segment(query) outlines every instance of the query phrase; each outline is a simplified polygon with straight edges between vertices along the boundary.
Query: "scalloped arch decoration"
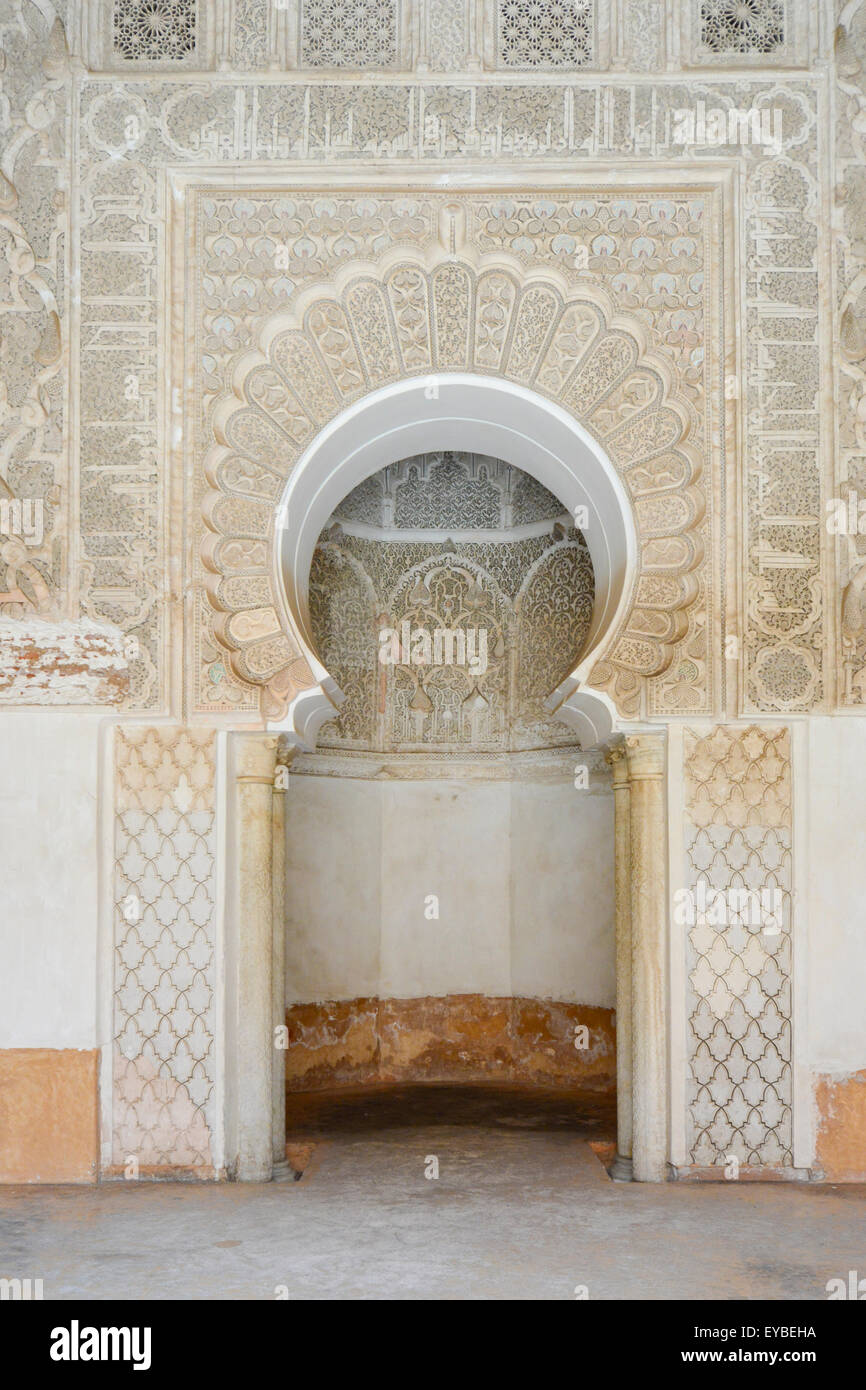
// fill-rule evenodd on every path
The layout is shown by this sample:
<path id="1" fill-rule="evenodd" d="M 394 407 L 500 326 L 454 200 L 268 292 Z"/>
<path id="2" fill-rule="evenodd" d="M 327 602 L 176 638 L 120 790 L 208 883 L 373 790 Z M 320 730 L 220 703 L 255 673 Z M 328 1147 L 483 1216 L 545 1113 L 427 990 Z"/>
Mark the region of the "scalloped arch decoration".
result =
<path id="1" fill-rule="evenodd" d="M 642 681 L 665 670 L 688 629 L 688 609 L 698 595 L 705 504 L 697 415 L 677 387 L 669 362 L 649 350 L 641 322 L 616 310 L 604 292 L 593 285 L 575 294 L 555 272 L 525 272 L 514 262 L 449 258 L 430 265 L 402 254 L 375 265 L 354 265 L 338 280 L 306 290 L 291 309 L 262 323 L 257 350 L 237 357 L 228 389 L 212 413 L 214 441 L 204 461 L 209 490 L 202 507 L 206 530 L 202 550 L 208 599 L 215 612 L 214 630 L 239 678 L 262 689 L 263 714 L 278 720 L 297 693 L 318 684 L 302 640 L 285 620 L 274 580 L 273 551 L 276 510 L 294 464 L 322 429 L 348 406 L 392 382 L 445 372 L 473 373 L 512 382 L 552 400 L 598 441 L 615 467 L 631 502 L 639 540 L 638 574 L 628 610 L 589 675 L 588 684 L 606 695 L 624 718 L 639 715 Z"/>

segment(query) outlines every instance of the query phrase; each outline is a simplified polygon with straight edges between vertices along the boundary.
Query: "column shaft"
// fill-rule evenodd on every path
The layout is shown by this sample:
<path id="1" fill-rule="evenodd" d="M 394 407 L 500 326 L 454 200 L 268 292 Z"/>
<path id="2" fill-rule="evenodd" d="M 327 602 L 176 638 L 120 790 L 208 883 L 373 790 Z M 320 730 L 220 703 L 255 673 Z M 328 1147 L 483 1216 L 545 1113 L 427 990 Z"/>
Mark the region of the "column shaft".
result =
<path id="1" fill-rule="evenodd" d="M 238 943 L 237 976 L 237 1179 L 243 1181 L 269 1181 L 272 1175 L 273 1003 L 273 796 L 276 744 L 274 736 L 242 735 L 237 739 L 237 770 L 236 813 Z"/>
<path id="2" fill-rule="evenodd" d="M 630 794 L 631 915 L 632 949 L 633 1132 L 632 1137 L 633 1173 L 635 1181 L 658 1182 L 666 1179 L 667 1156 L 666 1015 L 665 1006 L 666 887 L 666 845 L 663 778 L 665 762 L 664 743 L 660 736 L 640 734 L 626 738 Z"/>
<path id="3" fill-rule="evenodd" d="M 282 750 L 278 752 L 272 809 L 273 860 L 272 1001 L 272 1030 L 284 1027 L 286 1015 L 285 990 L 286 916 L 286 807 L 288 792 L 288 760 Z M 285 1163 L 286 1119 L 286 1096 L 285 1091 L 286 1053 L 284 1048 L 273 1046 L 272 1121 L 273 1161 L 275 1165 Z"/>
<path id="4" fill-rule="evenodd" d="M 620 743 L 609 750 L 606 759 L 612 770 L 615 828 L 615 903 L 616 971 L 617 1125 L 617 1153 L 610 1173 L 615 1180 L 626 1181 L 632 1178 L 632 1069 L 633 1065 L 632 1010 L 631 852 L 630 847 L 630 791 L 625 746 Z"/>

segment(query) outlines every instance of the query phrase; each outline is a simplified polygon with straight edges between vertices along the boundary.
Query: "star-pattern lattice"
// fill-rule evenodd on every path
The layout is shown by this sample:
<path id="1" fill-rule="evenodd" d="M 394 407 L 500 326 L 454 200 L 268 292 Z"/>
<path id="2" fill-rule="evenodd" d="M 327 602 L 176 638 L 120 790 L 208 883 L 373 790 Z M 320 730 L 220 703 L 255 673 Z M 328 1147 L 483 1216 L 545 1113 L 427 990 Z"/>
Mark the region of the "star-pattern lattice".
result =
<path id="1" fill-rule="evenodd" d="M 127 61 L 168 63 L 188 60 L 195 53 L 197 38 L 197 0 L 117 0 L 113 12 L 113 44 L 116 55 Z"/>
<path id="2" fill-rule="evenodd" d="M 301 56 L 303 66 L 345 68 L 388 68 L 396 66 L 398 57 L 399 13 L 399 0 L 303 0 L 301 12 Z"/>
<path id="3" fill-rule="evenodd" d="M 704 0 L 700 5 L 700 44 L 707 52 L 723 55 L 767 55 L 777 53 L 785 45 L 785 0 Z"/>
<path id="4" fill-rule="evenodd" d="M 591 63 L 593 55 L 595 6 L 592 0 L 499 0 L 498 22 L 499 60 L 504 67 L 527 69 L 568 68 L 580 67 Z"/>

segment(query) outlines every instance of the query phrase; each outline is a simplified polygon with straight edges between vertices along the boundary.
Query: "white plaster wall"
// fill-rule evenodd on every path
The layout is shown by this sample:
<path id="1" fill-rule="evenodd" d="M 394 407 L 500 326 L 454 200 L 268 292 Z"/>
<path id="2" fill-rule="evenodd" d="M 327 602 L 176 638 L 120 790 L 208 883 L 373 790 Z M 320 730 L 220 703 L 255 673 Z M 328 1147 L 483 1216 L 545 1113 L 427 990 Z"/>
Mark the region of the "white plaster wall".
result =
<path id="1" fill-rule="evenodd" d="M 513 993 L 520 996 L 549 998 L 614 1008 L 615 1004 L 614 842 L 613 797 L 609 789 L 577 789 L 571 784 L 544 785 L 520 783 L 512 786 L 512 865 L 513 881 L 511 939 Z"/>
<path id="2" fill-rule="evenodd" d="M 91 1048 L 97 1044 L 98 842 L 97 804 L 99 715 L 87 713 L 23 712 L 4 710 L 0 719 L 0 857 L 5 888 L 0 937 L 0 1048 Z"/>
<path id="3" fill-rule="evenodd" d="M 412 997 L 463 993 L 510 994 L 509 905 L 510 841 L 508 785 L 481 785 L 463 782 L 409 782 L 383 785 L 382 964 L 379 989 L 384 997 Z M 425 899 L 432 894 L 438 898 L 439 920 L 425 918 Z"/>
<path id="4" fill-rule="evenodd" d="M 312 1002 L 370 995 L 404 998 L 463 993 L 499 996 L 519 995 L 614 1006 L 613 814 L 610 790 L 577 790 L 569 783 L 446 780 L 376 781 L 307 775 L 290 776 L 290 823 L 287 865 L 287 1003 Z M 424 916 L 428 896 L 438 896 L 439 919 Z"/>
<path id="5" fill-rule="evenodd" d="M 293 1003 L 376 995 L 378 987 L 380 894 L 381 786 L 348 778 L 289 777 L 287 816 L 287 1002 Z"/>
<path id="6" fill-rule="evenodd" d="M 808 774 L 800 779 L 795 765 L 795 814 L 806 816 L 808 864 L 808 981 L 807 996 L 810 1062 L 815 1071 L 846 1072 L 866 1068 L 866 898 L 863 891 L 863 867 L 866 856 L 866 720 L 851 718 L 815 718 L 808 722 Z"/>

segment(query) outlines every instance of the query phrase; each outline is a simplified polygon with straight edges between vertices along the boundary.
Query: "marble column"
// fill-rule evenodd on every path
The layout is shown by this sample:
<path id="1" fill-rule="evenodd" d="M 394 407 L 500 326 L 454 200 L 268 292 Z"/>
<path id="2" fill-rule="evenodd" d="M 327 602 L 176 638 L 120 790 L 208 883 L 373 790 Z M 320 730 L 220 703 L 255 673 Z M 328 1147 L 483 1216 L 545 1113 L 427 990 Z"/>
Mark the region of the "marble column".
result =
<path id="1" fill-rule="evenodd" d="M 235 811 L 237 947 L 236 1050 L 235 1058 L 237 1131 L 236 1177 L 240 1181 L 270 1181 L 273 1171 L 273 1078 L 274 1074 L 273 913 L 274 902 L 273 805 L 277 740 L 273 735 L 237 735 L 235 766 L 236 784 Z"/>
<path id="2" fill-rule="evenodd" d="M 665 982 L 666 936 L 666 838 L 664 778 L 666 749 L 662 735 L 646 734 L 630 735 L 625 739 L 629 781 L 630 821 L 632 972 L 632 1138 L 633 1180 L 659 1183 L 667 1177 L 667 1095 Z"/>
<path id="3" fill-rule="evenodd" d="M 273 859 L 272 877 L 273 889 L 272 934 L 272 1041 L 280 1036 L 276 1030 L 285 1028 L 286 879 L 286 810 L 289 782 L 289 768 L 294 751 L 281 739 L 277 750 L 272 811 Z M 286 1095 L 285 1091 L 286 1049 L 273 1045 L 272 1113 L 273 1178 L 282 1178 L 292 1176 L 285 1154 L 286 1128 Z"/>
<path id="4" fill-rule="evenodd" d="M 617 1152 L 611 1171 L 612 1179 L 629 1182 L 632 1178 L 632 1050 L 632 947 L 631 912 L 630 790 L 628 776 L 628 764 L 624 742 L 618 742 L 606 752 L 606 761 L 611 768 L 614 798 L 615 842 L 616 1010 L 617 1082 Z"/>

